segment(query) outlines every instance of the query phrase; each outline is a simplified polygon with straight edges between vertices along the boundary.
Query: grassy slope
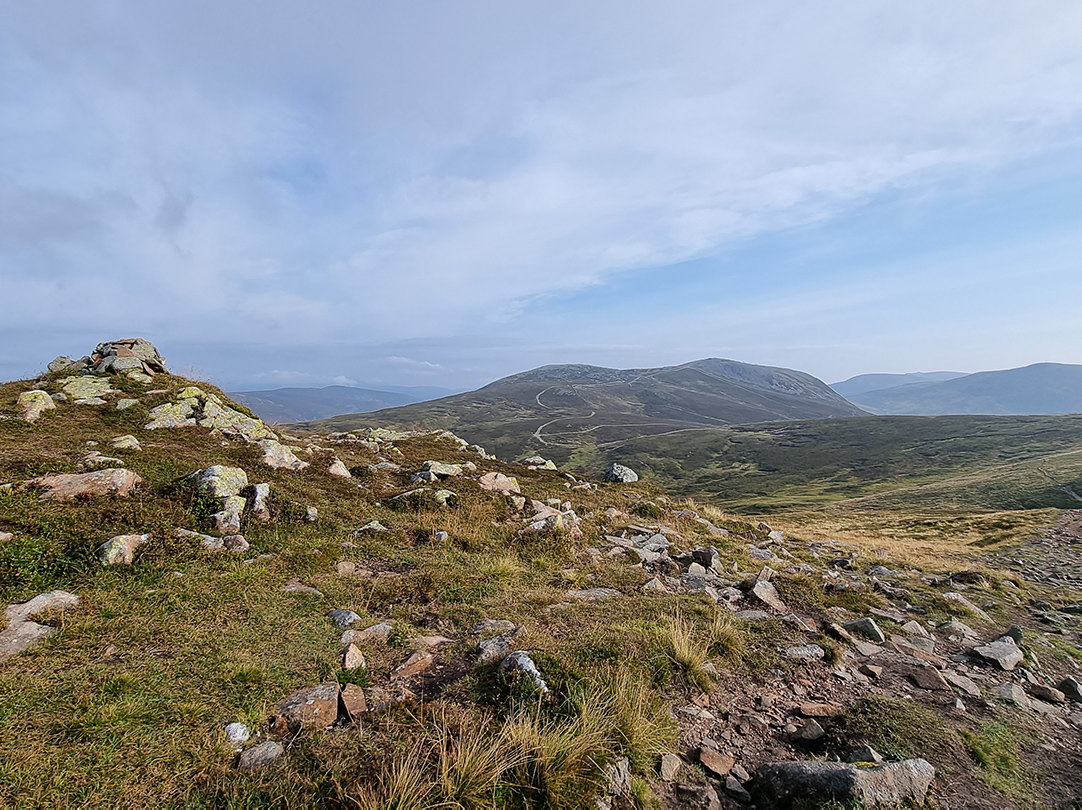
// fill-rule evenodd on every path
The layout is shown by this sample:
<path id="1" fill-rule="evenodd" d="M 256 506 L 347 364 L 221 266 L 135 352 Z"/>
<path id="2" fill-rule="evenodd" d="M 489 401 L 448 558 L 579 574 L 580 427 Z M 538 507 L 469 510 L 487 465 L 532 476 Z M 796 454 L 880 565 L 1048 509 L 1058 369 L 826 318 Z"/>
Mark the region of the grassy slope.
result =
<path id="1" fill-rule="evenodd" d="M 731 679 L 800 669 L 774 649 L 802 638 L 790 624 L 774 621 L 726 634 L 725 648 L 716 647 L 715 608 L 692 596 L 646 599 L 634 591 L 649 575 L 619 559 L 585 565 L 566 537 L 517 538 L 518 520 L 505 500 L 461 479 L 451 484 L 463 499 L 456 511 L 393 512 L 382 506 L 388 495 L 408 488 L 406 476 L 426 459 L 479 460 L 446 441 L 418 439 L 398 443 L 406 474 L 367 476 L 364 489 L 323 473 L 333 454 L 352 466 L 373 463 L 377 456 L 356 445 L 339 445 L 304 456 L 313 464 L 301 474 L 269 470 L 251 446 L 217 439 L 201 428 L 143 431 L 147 410 L 170 397 L 121 380 L 143 402 L 127 411 L 64 404 L 34 425 L 0 420 L 0 484 L 44 473 L 76 471 L 91 439 L 109 454 L 108 439 L 127 432 L 138 436 L 145 450 L 118 454 L 147 481 L 134 497 L 41 505 L 32 494 L 0 490 L 0 529 L 16 536 L 0 547 L 0 598 L 14 602 L 58 586 L 82 595 L 84 607 L 52 618 L 62 630 L 42 645 L 0 665 L 0 803 L 15 807 L 57 806 L 376 807 L 389 803 L 375 787 L 394 775 L 415 776 L 423 807 L 452 794 L 454 768 L 465 769 L 462 740 L 477 738 L 509 764 L 521 750 L 550 752 L 543 790 L 536 787 L 539 772 L 510 766 L 498 789 L 499 806 L 586 806 L 601 763 L 619 754 L 631 755 L 639 775 L 651 777 L 653 751 L 675 746 L 665 709 L 651 701 L 686 702 L 702 662 L 712 657 Z M 286 763 L 266 773 L 238 774 L 220 725 L 241 719 L 260 729 L 276 703 L 294 689 L 338 677 L 339 635 L 323 614 L 334 607 L 351 607 L 367 621 L 394 620 L 396 645 L 366 647 L 371 679 L 378 683 L 405 657 L 410 637 L 436 632 L 461 640 L 440 652 L 451 678 L 438 702 L 407 706 L 366 720 L 362 731 L 302 735 L 291 743 Z M 178 479 L 212 463 L 239 464 L 254 480 L 272 483 L 277 522 L 244 526 L 253 551 L 277 556 L 247 566 L 230 554 L 212 554 L 170 536 L 177 525 L 196 529 L 199 505 Z M 467 628 L 480 617 L 507 618 L 529 626 L 528 644 L 560 699 L 527 715 L 514 713 L 513 695 L 495 683 L 491 667 L 474 667 Z M 650 483 L 570 492 L 562 475 L 485 461 L 482 468 L 515 474 L 531 498 L 572 498 L 590 542 L 613 528 L 603 509 L 660 494 Z M 968 538 L 983 529 L 960 517 L 940 526 L 924 526 L 923 542 L 935 550 L 928 570 L 945 570 L 969 558 Z M 801 578 L 777 577 L 779 588 L 805 610 L 885 604 L 874 594 L 824 593 Z M 683 545 L 714 544 L 746 571 L 754 565 L 744 554 L 744 543 L 763 533 L 708 508 L 707 514 L 745 536 L 718 542 L 694 522 L 678 521 Z M 155 537 L 132 567 L 103 568 L 93 558 L 94 547 L 115 533 L 150 531 Z M 629 595 L 550 613 L 568 588 L 594 585 L 621 587 Z M 917 584 L 912 599 L 937 618 L 945 606 Z M 675 653 L 673 615 L 681 610 L 691 649 Z M 387 534 L 358 539 L 350 531 L 374 518 L 391 528 Z M 283 594 L 282 585 L 295 576 L 325 595 Z M 0 412 L 11 411 L 22 384 L 0 385 Z M 1001 540 L 1018 539 L 1032 527 L 1003 517 Z M 382 574 L 365 578 L 339 573 L 338 562 L 354 562 Z M 306 504 L 318 504 L 321 519 L 312 525 L 300 519 Z M 154 384 L 177 392 L 188 381 L 158 377 Z M 433 542 L 437 528 L 450 532 L 449 543 Z"/>
<path id="2" fill-rule="evenodd" d="M 536 452 L 564 464 L 578 448 L 688 428 L 793 419 L 804 419 L 859 414 L 860 410 L 840 398 L 822 399 L 779 391 L 718 376 L 693 366 L 648 370 L 641 377 L 630 381 L 592 383 L 575 380 L 531 379 L 528 373 L 499 381 L 474 392 L 367 414 L 351 414 L 303 423 L 303 428 L 315 430 L 351 430 L 367 426 L 401 426 L 451 430 L 505 458 L 524 458 Z M 834 393 L 823 387 L 829 397 Z"/>
<path id="3" fill-rule="evenodd" d="M 875 417 L 744 426 L 642 438 L 603 448 L 600 453 L 588 448 L 573 458 L 573 465 L 595 474 L 610 460 L 624 461 L 671 491 L 702 497 L 729 509 L 752 513 L 788 509 L 806 509 L 833 504 L 843 508 L 875 508 L 991 510 L 1076 507 L 1079 502 L 1055 486 L 1066 483 L 1082 493 L 1082 416 L 1046 417 Z"/>

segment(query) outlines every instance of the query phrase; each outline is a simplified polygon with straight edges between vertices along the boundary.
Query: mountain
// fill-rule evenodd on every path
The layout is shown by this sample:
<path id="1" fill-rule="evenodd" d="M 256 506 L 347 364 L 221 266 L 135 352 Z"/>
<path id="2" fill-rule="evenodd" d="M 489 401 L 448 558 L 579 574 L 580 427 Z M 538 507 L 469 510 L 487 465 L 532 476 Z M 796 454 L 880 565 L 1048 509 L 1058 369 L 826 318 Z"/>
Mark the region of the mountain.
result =
<path id="1" fill-rule="evenodd" d="M 841 382 L 831 384 L 831 388 L 853 402 L 853 397 L 869 392 L 893 388 L 905 385 L 941 382 L 966 376 L 966 373 L 942 371 L 940 372 L 923 372 L 899 374 L 862 374 Z"/>
<path id="2" fill-rule="evenodd" d="M 938 415 L 953 414 L 1032 415 L 1074 413 L 1082 412 L 1082 365 L 1040 363 L 1016 369 L 982 372 L 939 382 L 929 382 L 905 385 L 849 395 L 850 400 L 873 413 L 886 414 Z"/>
<path id="3" fill-rule="evenodd" d="M 397 388 L 393 391 L 339 386 L 330 386 L 321 388 L 287 388 L 259 391 L 229 392 L 230 397 L 246 406 L 266 421 L 274 423 L 290 423 L 323 418 L 346 413 L 360 413 L 419 402 L 448 394 L 446 389 L 422 387 L 412 388 Z"/>
<path id="4" fill-rule="evenodd" d="M 506 377 L 473 392 L 363 415 L 356 414 L 309 422 L 302 427 L 323 430 L 348 430 L 366 426 L 387 425 L 449 429 L 503 457 L 519 457 L 536 452 L 561 463 L 607 443 L 647 435 L 716 426 L 785 420 L 867 415 L 816 378 L 803 372 L 712 358 L 670 367 L 620 370 L 586 365 L 551 365 Z"/>

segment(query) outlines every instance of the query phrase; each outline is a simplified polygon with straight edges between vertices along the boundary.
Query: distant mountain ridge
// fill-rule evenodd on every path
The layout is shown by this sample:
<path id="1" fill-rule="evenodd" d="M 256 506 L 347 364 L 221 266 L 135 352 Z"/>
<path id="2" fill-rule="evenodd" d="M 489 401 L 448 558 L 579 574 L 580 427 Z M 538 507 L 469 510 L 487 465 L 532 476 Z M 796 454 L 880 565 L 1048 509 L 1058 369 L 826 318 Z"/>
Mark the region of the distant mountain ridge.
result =
<path id="1" fill-rule="evenodd" d="M 874 413 L 900 415 L 1045 415 L 1082 413 L 1082 365 L 1050 363 L 1039 363 L 1020 368 L 975 373 L 937 382 L 922 382 L 848 394 L 849 400 Z"/>
<path id="2" fill-rule="evenodd" d="M 841 382 L 830 384 L 831 388 L 853 402 L 853 397 L 873 391 L 883 390 L 907 385 L 942 382 L 962 377 L 968 374 L 963 372 L 941 371 L 937 372 L 919 372 L 896 374 L 883 373 L 861 374 Z"/>
<path id="3" fill-rule="evenodd" d="M 717 426 L 797 419 L 811 419 L 867 415 L 820 380 L 804 372 L 713 358 L 659 368 L 615 369 L 586 365 L 550 365 L 505 377 L 472 392 L 366 414 L 353 414 L 306 424 L 307 428 L 344 430 L 380 425 L 450 429 L 504 457 L 517 457 L 536 452 L 563 463 L 573 455 L 589 454 L 605 443 L 646 435 Z"/>
<path id="4" fill-rule="evenodd" d="M 446 389 L 418 387 L 381 390 L 343 386 L 328 386 L 321 388 L 286 388 L 259 391 L 229 392 L 230 397 L 248 407 L 262 419 L 270 423 L 289 423 L 326 418 L 346 413 L 360 413 L 414 403 L 449 394 Z"/>

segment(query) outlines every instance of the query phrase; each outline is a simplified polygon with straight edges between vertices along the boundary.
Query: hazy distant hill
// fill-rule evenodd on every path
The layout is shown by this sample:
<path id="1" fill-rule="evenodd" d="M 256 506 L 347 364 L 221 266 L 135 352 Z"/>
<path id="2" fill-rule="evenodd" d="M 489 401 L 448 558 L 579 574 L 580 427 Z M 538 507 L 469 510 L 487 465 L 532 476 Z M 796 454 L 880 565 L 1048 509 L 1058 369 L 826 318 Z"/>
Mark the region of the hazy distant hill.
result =
<path id="1" fill-rule="evenodd" d="M 939 371 L 941 372 L 923 372 L 899 374 L 862 374 L 841 382 L 831 384 L 831 388 L 853 402 L 853 397 L 869 392 L 906 385 L 941 382 L 962 377 L 967 375 L 961 372 Z"/>
<path id="2" fill-rule="evenodd" d="M 314 428 L 343 430 L 375 425 L 418 426 L 449 429 L 503 457 L 513 458 L 536 452 L 563 463 L 576 454 L 581 457 L 612 441 L 702 427 L 796 419 L 810 419 L 865 415 L 817 378 L 802 372 L 717 359 L 707 359 L 672 367 L 620 370 L 584 365 L 553 365 L 506 377 L 476 391 L 364 415 L 338 416 L 309 426 Z"/>
<path id="3" fill-rule="evenodd" d="M 850 400 L 874 413 L 887 414 L 937 415 L 954 414 L 1032 415 L 1082 412 L 1082 365 L 1043 363 L 1015 369 L 976 373 L 940 382 L 928 382 L 898 386 L 848 395 Z"/>
<path id="4" fill-rule="evenodd" d="M 345 413 L 359 413 L 418 402 L 447 394 L 447 389 L 431 388 L 400 388 L 396 391 L 376 390 L 343 386 L 330 386 L 322 388 L 286 388 L 262 391 L 232 392 L 228 396 L 248 407 L 261 418 L 270 423 L 290 423 L 325 418 Z"/>

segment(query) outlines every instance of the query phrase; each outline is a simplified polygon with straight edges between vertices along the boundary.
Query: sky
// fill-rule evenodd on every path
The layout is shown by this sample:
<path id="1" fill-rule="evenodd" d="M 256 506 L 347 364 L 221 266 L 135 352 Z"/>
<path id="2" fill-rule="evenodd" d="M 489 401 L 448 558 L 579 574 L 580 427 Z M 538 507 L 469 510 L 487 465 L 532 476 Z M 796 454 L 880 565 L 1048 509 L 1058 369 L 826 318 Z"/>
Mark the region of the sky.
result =
<path id="1" fill-rule="evenodd" d="M 118 0 L 0 1 L 0 379 L 31 377 L 59 353 L 79 357 L 104 340 L 140 335 L 155 342 L 174 370 L 235 390 L 337 384 L 470 387 L 549 362 L 649 368 L 713 356 L 800 369 L 832 382 L 860 373 L 1009 368 L 1043 361 L 1082 363 L 1082 4 L 1069 0 L 731 2 L 727 0 L 482 2 Z"/>

